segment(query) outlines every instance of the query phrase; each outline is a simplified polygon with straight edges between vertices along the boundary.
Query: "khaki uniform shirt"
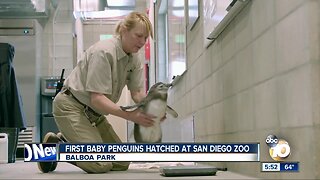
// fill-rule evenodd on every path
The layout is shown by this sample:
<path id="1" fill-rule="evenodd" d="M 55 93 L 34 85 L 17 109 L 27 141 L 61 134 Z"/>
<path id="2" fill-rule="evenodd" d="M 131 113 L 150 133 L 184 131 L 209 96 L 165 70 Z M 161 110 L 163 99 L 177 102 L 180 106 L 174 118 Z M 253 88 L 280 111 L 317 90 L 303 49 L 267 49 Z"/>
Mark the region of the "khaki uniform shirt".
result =
<path id="1" fill-rule="evenodd" d="M 86 51 L 84 53 L 77 65 L 64 82 L 64 86 L 68 87 L 74 96 L 84 104 L 88 105 L 97 112 L 103 114 L 91 106 L 90 99 L 90 92 L 102 93 L 114 103 L 118 102 L 125 84 L 130 91 L 138 90 L 144 87 L 143 80 L 143 67 L 137 53 L 127 55 L 123 50 L 119 36 L 114 36 L 113 38 L 97 42 Z"/>

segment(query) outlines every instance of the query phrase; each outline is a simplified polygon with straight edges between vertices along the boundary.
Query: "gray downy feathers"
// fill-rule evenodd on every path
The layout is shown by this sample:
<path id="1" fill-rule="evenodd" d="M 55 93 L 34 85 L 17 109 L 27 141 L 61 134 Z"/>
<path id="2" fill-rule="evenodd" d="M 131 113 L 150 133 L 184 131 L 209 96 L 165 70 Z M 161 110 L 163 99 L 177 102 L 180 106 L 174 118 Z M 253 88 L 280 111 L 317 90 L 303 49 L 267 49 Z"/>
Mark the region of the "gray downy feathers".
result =
<path id="1" fill-rule="evenodd" d="M 158 82 L 151 87 L 147 95 L 140 103 L 130 106 L 121 106 L 121 109 L 125 111 L 131 109 L 135 110 L 137 108 L 141 109 L 144 113 L 149 114 L 155 116 L 154 121 L 154 125 L 150 127 L 146 127 L 139 125 L 135 123 L 134 126 L 134 138 L 137 143 L 157 143 L 161 142 L 162 138 L 162 132 L 160 123 L 161 120 L 167 113 L 171 115 L 175 118 L 178 117 L 177 112 L 169 106 L 167 104 L 168 90 L 172 85 L 171 83 L 167 84 L 160 82 Z"/>

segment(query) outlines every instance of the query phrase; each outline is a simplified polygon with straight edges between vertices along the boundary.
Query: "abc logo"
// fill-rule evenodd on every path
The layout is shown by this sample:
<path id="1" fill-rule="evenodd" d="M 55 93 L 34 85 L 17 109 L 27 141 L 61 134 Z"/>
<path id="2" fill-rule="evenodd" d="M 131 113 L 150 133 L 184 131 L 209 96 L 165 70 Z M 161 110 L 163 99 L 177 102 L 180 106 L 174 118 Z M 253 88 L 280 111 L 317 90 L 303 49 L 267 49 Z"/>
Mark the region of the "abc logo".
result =
<path id="1" fill-rule="evenodd" d="M 290 154 L 290 147 L 288 143 L 288 142 L 283 139 L 279 139 L 274 135 L 268 135 L 266 139 L 266 143 L 269 147 L 269 153 L 272 159 L 276 160 L 277 161 L 281 161 L 288 157 Z"/>

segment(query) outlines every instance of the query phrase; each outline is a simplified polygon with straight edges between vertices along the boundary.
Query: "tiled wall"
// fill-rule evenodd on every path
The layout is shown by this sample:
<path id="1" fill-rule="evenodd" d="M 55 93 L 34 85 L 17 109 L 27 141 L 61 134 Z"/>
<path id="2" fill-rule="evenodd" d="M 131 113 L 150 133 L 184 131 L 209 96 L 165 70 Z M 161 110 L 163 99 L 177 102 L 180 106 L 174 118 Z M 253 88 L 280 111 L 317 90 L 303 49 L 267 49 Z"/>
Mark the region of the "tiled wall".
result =
<path id="1" fill-rule="evenodd" d="M 270 133 L 287 140 L 291 148 L 291 154 L 286 160 L 300 162 L 300 173 L 260 173 L 260 162 L 244 163 L 212 163 L 213 165 L 226 166 L 229 170 L 256 177 L 269 178 L 320 178 L 320 147 L 318 140 L 320 133 L 320 65 L 320 1 L 314 0 L 252 0 L 236 17 L 227 27 L 213 44 L 207 48 L 203 47 L 203 34 L 202 11 L 200 11 L 200 19 L 192 30 L 187 32 L 187 71 L 171 92 L 170 104 L 178 111 L 180 115 L 186 117 L 194 115 L 195 126 L 194 133 L 197 142 L 261 142 L 261 161 L 271 161 L 265 139 Z"/>
<path id="2" fill-rule="evenodd" d="M 72 0 L 57 0 L 57 7 L 52 7 L 48 19 L 41 21 L 43 30 L 43 41 L 38 44 L 42 49 L 42 63 L 40 72 L 41 76 L 60 76 L 62 69 L 65 69 L 65 77 L 70 74 L 73 68 L 73 62 L 75 57 L 74 52 L 74 39 L 75 30 L 74 25 L 75 19 L 74 21 L 73 13 Z"/>

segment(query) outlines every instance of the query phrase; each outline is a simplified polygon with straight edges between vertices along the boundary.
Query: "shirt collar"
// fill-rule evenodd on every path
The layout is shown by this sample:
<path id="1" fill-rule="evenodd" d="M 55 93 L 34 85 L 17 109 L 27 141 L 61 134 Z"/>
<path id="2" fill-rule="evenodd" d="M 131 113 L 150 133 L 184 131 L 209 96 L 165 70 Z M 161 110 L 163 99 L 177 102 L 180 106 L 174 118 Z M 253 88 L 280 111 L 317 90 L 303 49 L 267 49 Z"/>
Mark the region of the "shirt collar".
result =
<path id="1" fill-rule="evenodd" d="M 131 58 L 132 56 L 131 52 L 130 54 L 125 53 L 123 49 L 122 50 L 122 45 L 121 41 L 120 36 L 115 36 L 116 42 L 116 46 L 117 60 L 120 60 L 126 57 L 127 58 Z"/>

